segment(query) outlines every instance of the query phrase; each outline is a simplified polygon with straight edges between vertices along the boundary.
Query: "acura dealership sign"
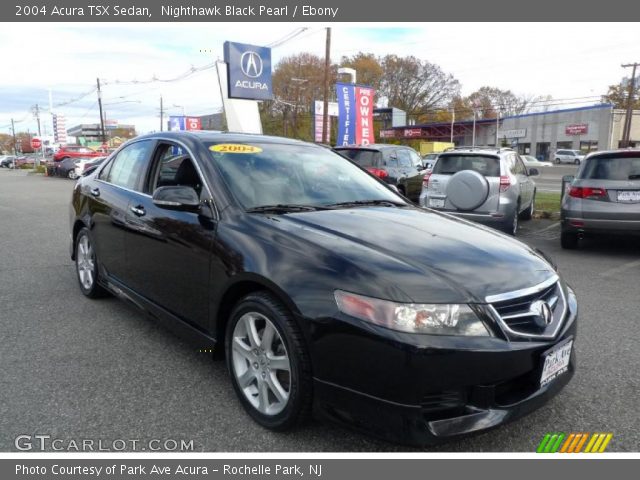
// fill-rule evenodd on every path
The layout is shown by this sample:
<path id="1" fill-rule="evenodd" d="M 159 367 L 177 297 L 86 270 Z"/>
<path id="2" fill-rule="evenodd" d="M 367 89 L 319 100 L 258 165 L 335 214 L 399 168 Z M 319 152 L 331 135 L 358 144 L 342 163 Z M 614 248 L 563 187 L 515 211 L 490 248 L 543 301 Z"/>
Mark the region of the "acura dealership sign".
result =
<path id="1" fill-rule="evenodd" d="M 228 98 L 234 98 L 258 100 L 269 100 L 273 98 L 272 89 L 271 64 L 271 48 L 226 41 L 224 45 L 224 59 L 228 66 Z"/>

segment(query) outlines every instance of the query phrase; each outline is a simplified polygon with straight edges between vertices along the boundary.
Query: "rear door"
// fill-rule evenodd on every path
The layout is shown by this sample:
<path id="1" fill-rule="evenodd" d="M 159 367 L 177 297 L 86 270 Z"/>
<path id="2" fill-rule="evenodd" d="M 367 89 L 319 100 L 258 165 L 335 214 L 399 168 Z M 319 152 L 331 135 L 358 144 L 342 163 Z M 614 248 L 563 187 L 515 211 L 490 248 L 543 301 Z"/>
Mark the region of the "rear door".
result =
<path id="1" fill-rule="evenodd" d="M 125 232 L 127 228 L 127 209 L 132 194 L 140 181 L 141 172 L 152 151 L 155 141 L 149 140 L 141 140 L 124 147 L 100 172 L 95 180 L 87 184 L 90 214 L 93 221 L 91 232 L 96 250 L 96 254 L 104 273 L 123 283 L 127 283 L 127 261 L 125 251 Z"/>
<path id="2" fill-rule="evenodd" d="M 589 158 L 578 174 L 578 178 L 573 185 L 584 188 L 589 188 L 590 195 L 586 196 L 581 201 L 584 219 L 618 220 L 623 221 L 640 221 L 640 154 L 629 152 Z"/>
<path id="3" fill-rule="evenodd" d="M 473 170 L 484 176 L 488 186 L 488 194 L 485 201 L 472 212 L 477 213 L 490 213 L 498 211 L 500 192 L 500 158 L 494 155 L 472 154 L 461 152 L 440 154 L 432 171 L 428 185 L 428 207 L 454 211 L 457 211 L 457 207 L 451 203 L 448 197 L 449 180 L 457 173 L 464 170 Z"/>
<path id="4" fill-rule="evenodd" d="M 529 206 L 533 198 L 533 193 L 535 185 L 528 173 L 526 166 L 519 155 L 514 154 L 515 158 L 515 174 L 520 187 L 521 209 L 522 210 Z"/>
<path id="5" fill-rule="evenodd" d="M 422 188 L 422 182 L 423 176 L 421 173 L 422 169 L 422 160 L 418 153 L 411 149 L 403 149 L 408 154 L 410 161 L 410 165 L 407 171 L 407 181 L 410 186 L 410 191 L 412 192 L 409 197 L 416 202 L 418 201 Z"/>

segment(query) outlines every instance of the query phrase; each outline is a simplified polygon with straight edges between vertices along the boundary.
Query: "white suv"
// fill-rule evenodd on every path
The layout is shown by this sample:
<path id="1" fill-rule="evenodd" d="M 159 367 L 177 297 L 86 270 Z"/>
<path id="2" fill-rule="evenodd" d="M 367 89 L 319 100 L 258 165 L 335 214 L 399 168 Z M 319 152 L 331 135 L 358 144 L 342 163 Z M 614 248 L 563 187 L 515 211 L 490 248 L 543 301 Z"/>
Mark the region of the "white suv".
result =
<path id="1" fill-rule="evenodd" d="M 566 163 L 570 163 L 578 165 L 581 163 L 585 156 L 581 151 L 577 150 L 571 150 L 561 149 L 556 151 L 554 158 L 555 164 Z"/>

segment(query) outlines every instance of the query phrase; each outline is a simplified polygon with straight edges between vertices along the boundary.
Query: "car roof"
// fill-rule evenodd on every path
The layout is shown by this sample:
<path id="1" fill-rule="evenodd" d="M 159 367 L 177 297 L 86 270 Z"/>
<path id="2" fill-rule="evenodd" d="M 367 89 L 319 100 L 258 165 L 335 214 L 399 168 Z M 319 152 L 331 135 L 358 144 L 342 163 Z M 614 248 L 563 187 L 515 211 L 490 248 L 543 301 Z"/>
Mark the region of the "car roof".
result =
<path id="1" fill-rule="evenodd" d="M 596 157 L 605 156 L 614 156 L 614 155 L 626 157 L 636 157 L 640 156 L 640 149 L 634 148 L 627 148 L 623 149 L 616 149 L 590 152 L 584 160 Z"/>
<path id="2" fill-rule="evenodd" d="M 295 145 L 315 145 L 315 144 L 294 139 L 258 134 L 228 132 L 200 130 L 198 131 L 175 131 L 157 132 L 137 137 L 135 139 L 152 138 L 174 138 L 177 140 L 187 138 L 198 140 L 202 142 L 257 143 L 286 144 Z"/>
<path id="3" fill-rule="evenodd" d="M 387 144 L 369 144 L 365 145 L 342 145 L 333 147 L 338 150 L 342 149 L 343 150 L 348 149 L 353 150 L 357 149 L 366 150 L 380 150 L 398 148 L 407 148 L 411 149 L 411 147 L 405 145 Z"/>

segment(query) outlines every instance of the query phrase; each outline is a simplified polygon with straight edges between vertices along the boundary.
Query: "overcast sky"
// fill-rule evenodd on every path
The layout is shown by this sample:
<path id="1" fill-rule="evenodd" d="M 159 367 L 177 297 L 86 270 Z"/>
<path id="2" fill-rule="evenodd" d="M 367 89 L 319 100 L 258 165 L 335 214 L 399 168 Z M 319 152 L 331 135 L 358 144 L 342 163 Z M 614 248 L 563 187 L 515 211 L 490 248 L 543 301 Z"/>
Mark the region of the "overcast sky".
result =
<path id="1" fill-rule="evenodd" d="M 165 23 L 143 24 L 4 24 L 0 29 L 3 65 L 0 81 L 0 132 L 8 133 L 11 118 L 15 118 L 17 131 L 38 130 L 29 109 L 36 103 L 48 110 L 50 88 L 54 105 L 75 99 L 94 88 L 98 76 L 104 84 L 103 96 L 107 118 L 135 125 L 140 133 L 159 129 L 159 98 L 161 94 L 169 114 L 199 115 L 220 111 L 221 102 L 215 69 L 209 69 L 174 82 L 130 83 L 134 80 L 171 79 L 189 70 L 223 58 L 222 45 L 225 40 L 267 45 L 302 27 L 309 28 L 296 38 L 273 49 L 274 64 L 284 56 L 305 51 L 324 56 L 324 25 L 315 24 Z M 638 24 L 606 24 L 423 23 L 419 24 L 332 24 L 332 60 L 361 51 L 379 54 L 413 55 L 440 65 L 445 72 L 453 74 L 462 84 L 464 95 L 486 84 L 521 94 L 550 95 L 558 99 L 578 98 L 590 105 L 613 84 L 631 72 L 620 67 L 621 63 L 640 61 L 640 29 Z M 95 123 L 99 120 L 96 93 L 91 93 L 83 99 L 53 109 L 67 116 L 67 127 L 80 123 Z"/>

